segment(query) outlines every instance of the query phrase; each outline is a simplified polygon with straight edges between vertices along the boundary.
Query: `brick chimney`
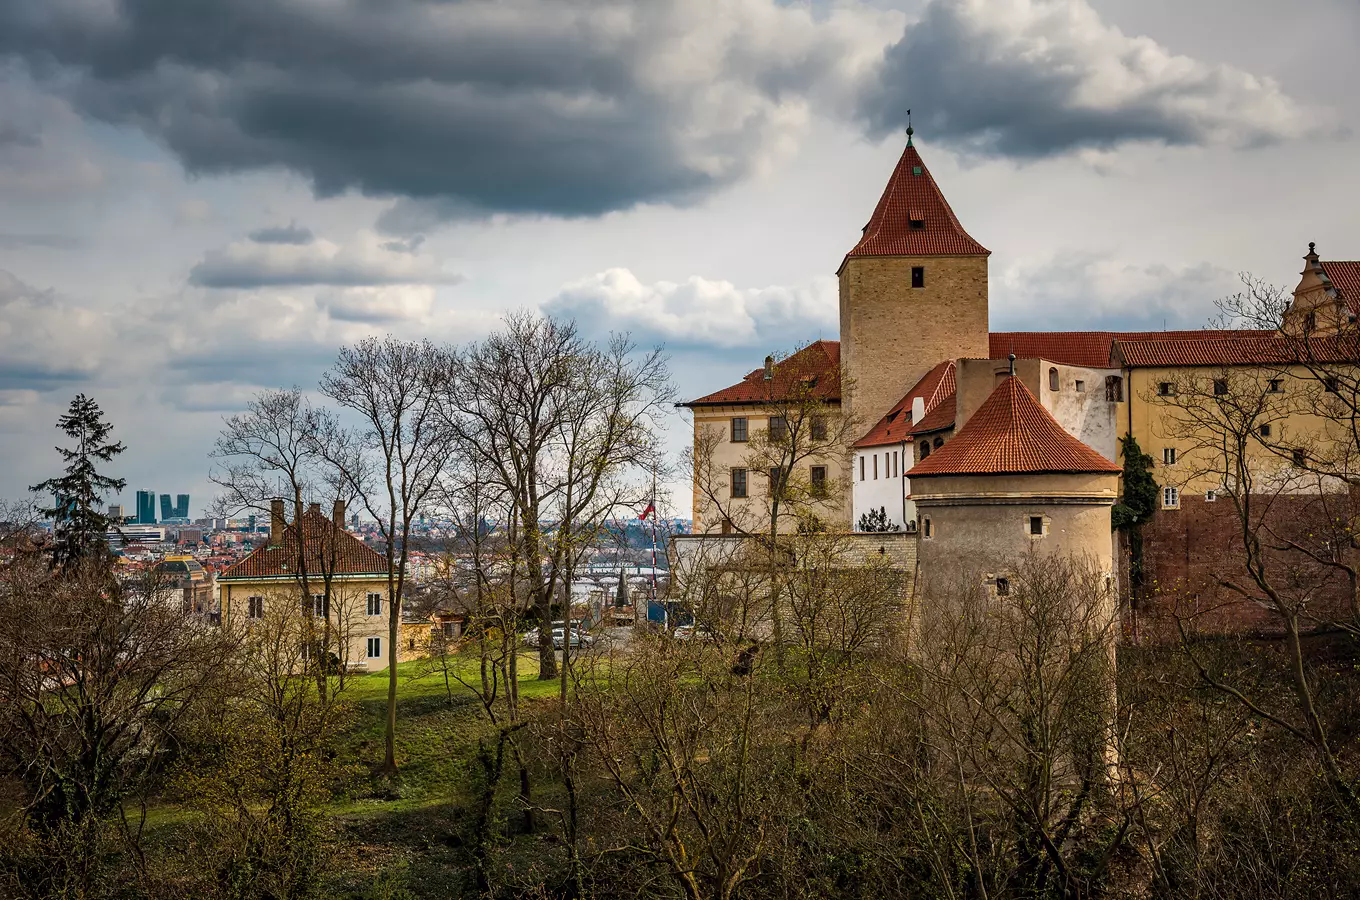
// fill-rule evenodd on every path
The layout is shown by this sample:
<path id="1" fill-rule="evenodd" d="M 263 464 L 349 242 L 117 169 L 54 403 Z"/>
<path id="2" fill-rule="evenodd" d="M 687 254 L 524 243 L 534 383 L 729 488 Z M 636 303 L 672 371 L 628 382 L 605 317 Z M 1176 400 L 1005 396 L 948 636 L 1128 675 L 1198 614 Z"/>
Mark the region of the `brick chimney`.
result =
<path id="1" fill-rule="evenodd" d="M 320 514 L 320 502 L 310 502 L 308 508 L 308 513 Z"/>
<path id="2" fill-rule="evenodd" d="M 338 499 L 334 501 L 332 519 L 337 529 L 343 530 L 345 526 L 344 520 L 345 516 L 346 505 L 344 500 Z"/>
<path id="3" fill-rule="evenodd" d="M 271 499 L 270 509 L 271 513 L 270 530 L 270 545 L 275 546 L 280 546 L 286 525 L 284 510 L 284 499 Z"/>

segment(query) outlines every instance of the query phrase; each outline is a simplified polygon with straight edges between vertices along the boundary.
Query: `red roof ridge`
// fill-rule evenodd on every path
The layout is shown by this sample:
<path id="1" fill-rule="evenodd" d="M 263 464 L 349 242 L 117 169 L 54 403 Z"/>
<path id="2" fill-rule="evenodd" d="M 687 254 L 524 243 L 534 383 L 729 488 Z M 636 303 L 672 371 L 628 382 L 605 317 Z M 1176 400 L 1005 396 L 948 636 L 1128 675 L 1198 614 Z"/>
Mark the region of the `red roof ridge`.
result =
<path id="1" fill-rule="evenodd" d="M 858 242 L 845 256 L 841 269 L 850 258 L 875 256 L 991 255 L 989 251 L 966 232 L 921 158 L 917 149 L 909 140 Z M 912 220 L 922 222 L 922 227 L 912 228 Z"/>
<path id="2" fill-rule="evenodd" d="M 1318 261 L 1332 287 L 1336 289 L 1352 313 L 1360 314 L 1360 260 Z"/>
<path id="3" fill-rule="evenodd" d="M 1040 403 L 1018 377 L 1011 375 L 1002 381 L 953 439 L 907 472 L 908 478 L 976 474 L 1120 473 L 1120 467 L 1068 433 Z"/>
<path id="4" fill-rule="evenodd" d="M 989 353 L 991 359 L 1004 359 L 1013 351 L 1019 359 L 1044 359 L 1061 364 L 1095 368 L 1117 368 L 1112 359 L 1112 349 L 1114 341 L 1166 339 L 1217 340 L 1268 335 L 1274 332 L 1242 329 L 1197 329 L 1129 332 L 1109 331 L 1078 331 L 990 332 L 989 337 Z"/>
<path id="5" fill-rule="evenodd" d="M 683 407 L 753 404 L 776 402 L 787 397 L 791 388 L 796 382 L 811 380 L 812 395 L 823 401 L 839 403 L 840 399 L 840 341 L 821 339 L 809 344 L 774 364 L 774 377 L 768 381 L 764 378 L 764 367 L 751 371 L 736 384 L 693 400 L 676 405 Z"/>
<path id="6" fill-rule="evenodd" d="M 388 562 L 385 557 L 339 526 L 316 508 L 309 507 L 300 517 L 287 525 L 279 543 L 270 542 L 256 548 L 244 559 L 226 568 L 218 575 L 218 579 L 246 578 L 297 577 L 299 523 L 301 522 L 304 557 L 309 576 L 320 578 L 328 571 L 333 575 L 386 575 Z M 328 559 L 330 548 L 323 543 L 323 535 L 333 536 L 335 542 L 333 559 Z"/>
<path id="7" fill-rule="evenodd" d="M 922 422 L 926 422 L 933 411 L 955 396 L 956 372 L 954 360 L 945 360 L 932 368 L 860 439 L 852 447 L 870 447 L 903 442 L 910 439 L 909 434 L 919 433 L 921 423 L 912 422 L 910 416 L 913 401 L 918 395 L 924 400 L 925 412 Z M 951 401 L 949 406 L 951 422 L 953 405 Z"/>

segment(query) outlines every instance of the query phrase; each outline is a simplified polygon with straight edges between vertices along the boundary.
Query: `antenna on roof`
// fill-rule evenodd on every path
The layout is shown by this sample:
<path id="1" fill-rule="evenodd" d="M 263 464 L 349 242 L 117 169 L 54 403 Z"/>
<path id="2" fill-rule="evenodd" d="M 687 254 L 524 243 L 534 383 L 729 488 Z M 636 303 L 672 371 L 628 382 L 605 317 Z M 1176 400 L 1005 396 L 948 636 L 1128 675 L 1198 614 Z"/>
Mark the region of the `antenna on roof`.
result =
<path id="1" fill-rule="evenodd" d="M 908 138 L 907 146 L 909 147 L 913 146 L 912 141 L 912 137 L 914 134 L 914 130 L 911 124 L 911 110 L 907 108 L 908 125 L 906 129 L 906 134 Z"/>

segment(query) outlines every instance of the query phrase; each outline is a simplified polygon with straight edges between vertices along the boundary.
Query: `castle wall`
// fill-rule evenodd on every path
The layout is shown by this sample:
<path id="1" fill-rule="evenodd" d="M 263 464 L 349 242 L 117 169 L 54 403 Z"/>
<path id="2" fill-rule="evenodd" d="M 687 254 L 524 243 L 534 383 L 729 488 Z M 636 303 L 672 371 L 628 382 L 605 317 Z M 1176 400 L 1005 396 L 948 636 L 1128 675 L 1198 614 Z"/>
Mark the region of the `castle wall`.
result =
<path id="1" fill-rule="evenodd" d="M 987 258 L 982 256 L 938 257 L 855 257 L 846 260 L 839 277 L 841 358 L 851 382 L 842 404 L 858 421 L 861 434 L 891 409 L 921 377 L 942 360 L 989 355 Z M 924 266 L 925 279 L 923 288 L 911 288 L 911 267 Z"/>

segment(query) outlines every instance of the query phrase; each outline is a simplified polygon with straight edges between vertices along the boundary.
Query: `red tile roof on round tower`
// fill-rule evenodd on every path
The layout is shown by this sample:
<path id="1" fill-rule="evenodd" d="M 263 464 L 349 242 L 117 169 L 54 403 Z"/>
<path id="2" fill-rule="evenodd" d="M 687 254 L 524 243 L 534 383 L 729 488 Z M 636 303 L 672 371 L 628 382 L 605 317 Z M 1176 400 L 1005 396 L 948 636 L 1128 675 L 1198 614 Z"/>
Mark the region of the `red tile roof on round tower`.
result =
<path id="1" fill-rule="evenodd" d="M 969 419 L 955 437 L 907 472 L 909 478 L 970 474 L 1121 473 L 1120 467 L 1068 433 L 1040 403 L 1018 377 L 1011 375 L 1003 381 Z"/>
<path id="2" fill-rule="evenodd" d="M 859 241 L 845 258 L 876 256 L 989 255 L 989 251 L 965 231 L 922 160 L 918 151 L 909 141 Z M 913 220 L 921 224 L 912 228 Z"/>

